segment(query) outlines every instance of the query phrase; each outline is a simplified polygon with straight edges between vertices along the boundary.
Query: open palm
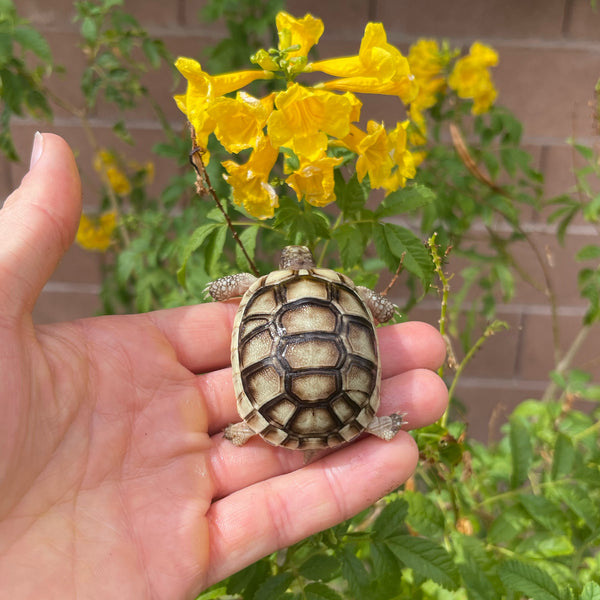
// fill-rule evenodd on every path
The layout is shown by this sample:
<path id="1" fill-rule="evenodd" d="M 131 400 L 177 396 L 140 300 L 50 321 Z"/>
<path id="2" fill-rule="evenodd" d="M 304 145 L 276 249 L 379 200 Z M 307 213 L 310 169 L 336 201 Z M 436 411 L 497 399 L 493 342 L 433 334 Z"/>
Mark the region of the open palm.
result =
<path id="1" fill-rule="evenodd" d="M 235 305 L 210 304 L 132 316 L 103 317 L 35 328 L 30 317 L 35 299 L 74 236 L 79 213 L 79 180 L 70 150 L 60 138 L 45 133 L 41 157 L 0 212 L 0 580 L 0 598 L 34 598 L 42 592 L 48 598 L 193 598 L 200 590 L 266 554 L 351 516 L 408 478 L 418 459 L 412 438 L 402 432 L 390 444 L 368 437 L 304 467 L 301 453 L 271 447 L 258 439 L 236 449 L 219 434 L 224 425 L 237 419 L 229 362 L 229 342 Z M 443 359 L 444 347 L 437 331 L 425 324 L 409 323 L 379 330 L 384 375 L 381 412 L 406 411 L 411 427 L 419 427 L 437 418 L 446 405 L 446 390 L 433 371 Z"/>

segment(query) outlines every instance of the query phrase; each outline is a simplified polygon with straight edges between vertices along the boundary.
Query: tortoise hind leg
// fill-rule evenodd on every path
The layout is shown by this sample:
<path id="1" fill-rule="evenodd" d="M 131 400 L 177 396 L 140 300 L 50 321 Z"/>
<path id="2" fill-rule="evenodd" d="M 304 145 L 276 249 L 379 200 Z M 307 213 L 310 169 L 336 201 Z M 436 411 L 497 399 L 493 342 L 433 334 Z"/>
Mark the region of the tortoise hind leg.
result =
<path id="1" fill-rule="evenodd" d="M 236 446 L 242 446 L 253 436 L 257 433 L 249 427 L 244 421 L 229 425 L 223 430 L 224 438 L 232 442 Z"/>
<path id="2" fill-rule="evenodd" d="M 392 318 L 397 307 L 384 296 L 375 291 L 363 286 L 357 286 L 357 291 L 370 310 L 373 316 L 380 324 L 388 321 Z"/>
<path id="3" fill-rule="evenodd" d="M 249 273 L 238 273 L 240 274 L 228 275 L 220 278 L 208 284 L 205 289 L 205 296 L 210 295 L 215 301 L 223 301 L 232 298 L 242 296 L 257 279 L 255 276 Z"/>
<path id="4" fill-rule="evenodd" d="M 373 417 L 373 419 L 366 428 L 366 432 L 376 436 L 386 441 L 390 441 L 398 432 L 406 422 L 403 418 L 406 414 L 397 414 L 395 413 L 388 416 Z"/>

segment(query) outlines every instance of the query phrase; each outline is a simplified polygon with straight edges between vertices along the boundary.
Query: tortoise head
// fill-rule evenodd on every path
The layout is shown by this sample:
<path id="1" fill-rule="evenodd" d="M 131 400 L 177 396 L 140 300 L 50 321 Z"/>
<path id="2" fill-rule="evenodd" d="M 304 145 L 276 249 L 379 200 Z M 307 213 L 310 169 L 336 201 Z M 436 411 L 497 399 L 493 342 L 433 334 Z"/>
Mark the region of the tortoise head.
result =
<path id="1" fill-rule="evenodd" d="M 285 246 L 282 251 L 279 266 L 280 270 L 289 269 L 306 269 L 315 267 L 314 259 L 311 252 L 307 246 Z"/>

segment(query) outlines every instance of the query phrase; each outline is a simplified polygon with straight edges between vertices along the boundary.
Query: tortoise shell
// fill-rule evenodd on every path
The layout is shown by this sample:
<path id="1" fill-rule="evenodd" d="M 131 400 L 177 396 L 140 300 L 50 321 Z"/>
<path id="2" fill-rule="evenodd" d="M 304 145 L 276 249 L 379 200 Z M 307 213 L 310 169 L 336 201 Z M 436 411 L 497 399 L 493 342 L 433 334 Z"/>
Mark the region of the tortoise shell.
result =
<path id="1" fill-rule="evenodd" d="M 319 268 L 277 270 L 258 279 L 243 296 L 234 322 L 231 355 L 238 412 L 247 425 L 269 443 L 293 449 L 310 450 L 337 446 L 356 438 L 371 422 L 379 406 L 380 373 L 378 343 L 372 316 L 351 279 L 332 270 Z"/>

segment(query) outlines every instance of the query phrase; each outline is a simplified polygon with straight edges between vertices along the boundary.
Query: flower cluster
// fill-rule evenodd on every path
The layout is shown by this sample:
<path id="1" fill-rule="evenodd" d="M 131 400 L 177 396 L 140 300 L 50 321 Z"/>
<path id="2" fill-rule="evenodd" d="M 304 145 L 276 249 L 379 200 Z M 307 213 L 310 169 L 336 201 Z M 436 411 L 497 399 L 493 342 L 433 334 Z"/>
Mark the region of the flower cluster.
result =
<path id="1" fill-rule="evenodd" d="M 85 214 L 82 214 L 76 237 L 76 243 L 86 250 L 105 252 L 110 246 L 117 221 L 117 217 L 115 212 L 111 211 L 103 214 L 95 219 Z"/>
<path id="2" fill-rule="evenodd" d="M 228 154 L 249 153 L 245 161 L 224 160 L 225 178 L 232 188 L 233 200 L 253 216 L 263 219 L 272 217 L 279 200 L 275 184 L 282 181 L 295 192 L 297 199 L 319 207 L 335 201 L 334 170 L 342 161 L 335 149 L 342 147 L 356 154 L 356 173 L 360 182 L 368 175 L 371 188 L 381 188 L 388 194 L 405 185 L 425 156 L 423 148 L 428 137 L 424 112 L 434 106 L 450 88 L 460 97 L 473 100 L 472 113 L 479 114 L 489 109 L 496 95 L 488 68 L 497 63 L 497 53 L 481 43 L 474 43 L 468 56 L 454 60 L 458 53 L 432 40 L 420 40 L 412 46 L 407 57 L 389 43 L 382 23 L 367 23 L 357 55 L 309 62 L 308 54 L 324 32 L 323 22 L 309 14 L 300 19 L 281 11 L 276 18 L 279 41 L 278 48 L 258 51 L 250 60 L 260 68 L 212 76 L 206 73 L 196 60 L 180 57 L 175 65 L 188 81 L 186 92 L 174 99 L 193 127 L 197 147 L 202 148 L 205 165 L 210 159 L 207 142 L 213 133 Z M 356 93 L 393 95 L 404 103 L 409 118 L 388 130 L 382 123 L 370 120 L 362 130 L 360 126 L 362 104 Z M 257 99 L 241 89 L 254 81 L 274 79 L 285 81 L 286 88 Z M 296 79 L 303 73 L 322 73 L 333 78 L 310 86 L 300 84 Z M 273 171 L 281 154 L 287 155 L 283 171 L 284 178 L 274 176 Z M 227 95 L 237 91 L 235 98 Z"/>
<path id="3" fill-rule="evenodd" d="M 407 146 L 406 123 L 397 123 L 393 129 L 387 131 L 383 124 L 369 121 L 364 131 L 359 128 L 362 104 L 355 93 L 373 93 L 396 96 L 407 105 L 417 97 L 418 89 L 407 59 L 399 50 L 389 43 L 383 26 L 376 23 L 367 24 L 358 54 L 354 56 L 309 62 L 308 54 L 324 31 L 323 22 L 309 14 L 300 20 L 282 11 L 276 18 L 279 40 L 278 49 L 260 50 L 251 58 L 260 69 L 211 76 L 203 71 L 199 63 L 189 58 L 179 58 L 175 65 L 188 81 L 186 93 L 175 97 L 178 106 L 185 113 L 195 132 L 196 145 L 207 149 L 209 136 L 213 134 L 230 154 L 251 150 L 246 162 L 224 161 L 225 177 L 232 188 L 234 201 L 254 216 L 262 219 L 272 217 L 278 204 L 278 197 L 271 174 L 281 153 L 294 158 L 287 161 L 284 170 L 285 182 L 295 193 L 297 198 L 315 206 L 324 206 L 334 201 L 334 168 L 343 161 L 333 150 L 342 146 L 358 154 L 356 168 L 359 181 L 369 175 L 371 188 L 383 188 L 388 193 L 402 186 L 415 175 L 414 159 Z M 285 80 L 286 88 L 259 99 L 239 90 L 255 80 L 275 78 Z M 302 85 L 296 81 L 299 74 L 317 72 L 334 77 L 313 86 Z M 205 163 L 211 158 L 206 151 L 203 157 Z M 237 90 L 235 98 L 225 96 Z"/>

